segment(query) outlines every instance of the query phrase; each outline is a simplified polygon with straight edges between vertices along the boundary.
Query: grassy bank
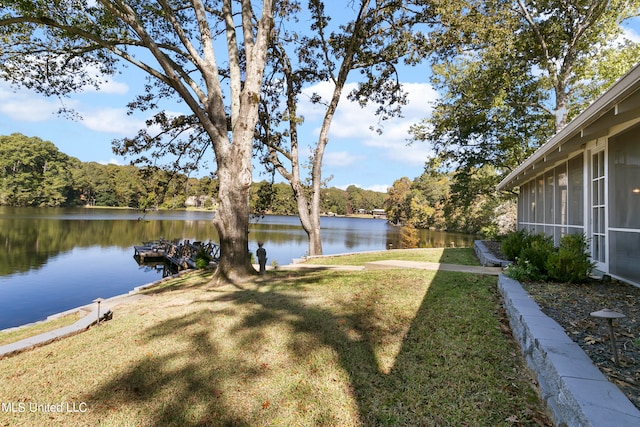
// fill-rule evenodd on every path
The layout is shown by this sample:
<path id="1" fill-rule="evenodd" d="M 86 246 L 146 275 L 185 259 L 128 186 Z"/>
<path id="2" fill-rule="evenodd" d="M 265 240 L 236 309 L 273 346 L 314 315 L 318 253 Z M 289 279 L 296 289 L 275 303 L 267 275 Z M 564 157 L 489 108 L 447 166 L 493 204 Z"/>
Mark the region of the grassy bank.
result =
<path id="1" fill-rule="evenodd" d="M 442 263 L 450 264 L 473 265 L 479 265 L 478 260 L 471 248 L 431 248 L 427 249 L 400 249 L 384 251 L 355 253 L 356 254 L 346 254 L 331 256 L 312 257 L 307 262 L 308 264 L 327 265 L 362 265 L 367 262 L 373 262 L 393 259 L 394 260 Z"/>
<path id="2" fill-rule="evenodd" d="M 534 425 L 543 420 L 541 406 L 515 344 L 504 325 L 496 289 L 496 278 L 452 272 L 387 270 L 381 271 L 269 272 L 261 281 L 242 287 L 208 287 L 206 274 L 189 274 L 147 292 L 148 298 L 116 308 L 114 319 L 85 333 L 0 361 L 1 403 L 15 405 L 16 412 L 0 411 L 0 425 L 106 425 L 119 426 L 192 425 L 303 426 L 410 425 Z M 59 404 L 63 412 L 45 411 Z"/>

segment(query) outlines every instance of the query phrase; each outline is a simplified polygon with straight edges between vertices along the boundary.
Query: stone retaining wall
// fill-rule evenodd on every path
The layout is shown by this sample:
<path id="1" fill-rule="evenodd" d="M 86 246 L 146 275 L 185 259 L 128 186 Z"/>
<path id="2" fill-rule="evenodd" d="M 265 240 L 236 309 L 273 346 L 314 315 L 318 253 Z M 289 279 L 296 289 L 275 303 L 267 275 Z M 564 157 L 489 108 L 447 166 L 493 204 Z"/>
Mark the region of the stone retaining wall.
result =
<path id="1" fill-rule="evenodd" d="M 501 292 L 514 336 L 519 342 L 527 363 L 537 376 L 542 397 L 555 424 L 561 426 L 598 426 L 635 427 L 640 426 L 640 412 L 615 385 L 611 384 L 579 346 L 570 339 L 560 325 L 542 312 L 537 304 L 522 287 L 519 282 L 509 278 L 504 275 L 499 275 L 498 285 Z"/>
<path id="2" fill-rule="evenodd" d="M 511 261 L 501 260 L 497 258 L 487 249 L 485 244 L 480 240 L 474 240 L 474 250 L 479 259 L 482 266 L 498 266 L 503 268 L 511 264 Z"/>

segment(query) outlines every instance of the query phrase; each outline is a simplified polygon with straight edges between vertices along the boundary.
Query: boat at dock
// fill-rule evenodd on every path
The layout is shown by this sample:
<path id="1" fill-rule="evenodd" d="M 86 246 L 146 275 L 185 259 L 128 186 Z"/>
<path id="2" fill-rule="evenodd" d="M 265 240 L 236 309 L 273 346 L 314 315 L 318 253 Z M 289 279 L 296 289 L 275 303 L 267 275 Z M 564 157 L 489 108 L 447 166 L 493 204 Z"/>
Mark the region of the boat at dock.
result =
<path id="1" fill-rule="evenodd" d="M 145 263 L 145 261 L 157 261 L 163 259 L 165 255 L 166 242 L 162 241 L 156 241 L 152 242 L 143 242 L 143 245 L 138 246 L 134 246 L 134 257 L 141 263 Z"/>
<path id="2" fill-rule="evenodd" d="M 219 261 L 220 249 L 219 245 L 213 242 L 191 242 L 188 240 L 178 241 L 180 240 L 169 241 L 161 239 L 157 241 L 145 242 L 141 245 L 134 246 L 134 257 L 139 265 L 153 263 L 157 264 L 160 261 L 172 268 L 178 270 L 193 269 L 197 268 L 197 258 L 207 259 L 210 265 L 215 265 Z"/>

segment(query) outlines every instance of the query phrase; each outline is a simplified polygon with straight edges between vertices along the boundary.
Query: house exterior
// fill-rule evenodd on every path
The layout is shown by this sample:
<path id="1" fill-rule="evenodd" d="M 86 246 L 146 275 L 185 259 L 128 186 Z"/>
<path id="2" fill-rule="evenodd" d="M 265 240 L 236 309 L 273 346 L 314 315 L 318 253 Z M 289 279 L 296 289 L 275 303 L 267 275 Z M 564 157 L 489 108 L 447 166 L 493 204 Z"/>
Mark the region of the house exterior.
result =
<path id="1" fill-rule="evenodd" d="M 640 62 L 600 97 L 544 144 L 516 169 L 499 183 L 497 190 L 518 189 L 517 228 L 552 236 L 557 246 L 563 234 L 582 233 L 589 239 L 591 259 L 598 270 L 617 279 L 640 286 Z"/>
<path id="2" fill-rule="evenodd" d="M 374 218 L 386 218 L 386 210 L 384 209 L 373 209 L 371 212 Z"/>

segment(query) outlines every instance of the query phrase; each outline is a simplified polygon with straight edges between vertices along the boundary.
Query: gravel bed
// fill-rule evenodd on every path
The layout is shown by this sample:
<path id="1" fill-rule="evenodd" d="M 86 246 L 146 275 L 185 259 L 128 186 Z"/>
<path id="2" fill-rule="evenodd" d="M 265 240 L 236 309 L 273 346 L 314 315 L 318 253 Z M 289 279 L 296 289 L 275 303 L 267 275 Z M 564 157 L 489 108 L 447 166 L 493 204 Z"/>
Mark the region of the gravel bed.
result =
<path id="1" fill-rule="evenodd" d="M 634 405 L 640 409 L 640 335 L 639 331 L 640 313 L 640 288 L 632 285 L 616 281 L 592 280 L 584 284 L 569 284 L 526 282 L 521 284 L 538 304 L 543 312 L 561 325 L 571 339 L 579 345 L 608 379 L 619 387 Z M 594 317 L 590 314 L 606 308 L 627 316 L 613 321 L 619 364 L 615 364 L 611 345 L 609 328 L 606 320 Z M 500 249 L 500 244 L 496 242 L 484 242 L 488 249 L 499 259 L 506 259 Z"/>

